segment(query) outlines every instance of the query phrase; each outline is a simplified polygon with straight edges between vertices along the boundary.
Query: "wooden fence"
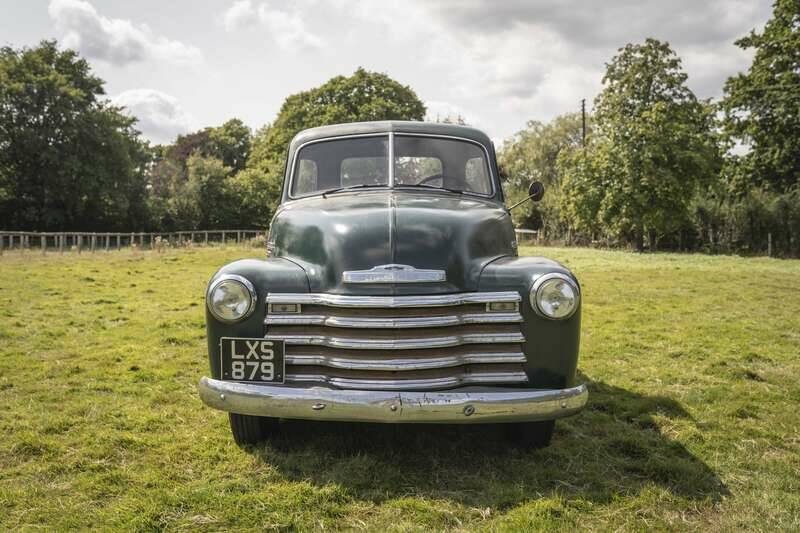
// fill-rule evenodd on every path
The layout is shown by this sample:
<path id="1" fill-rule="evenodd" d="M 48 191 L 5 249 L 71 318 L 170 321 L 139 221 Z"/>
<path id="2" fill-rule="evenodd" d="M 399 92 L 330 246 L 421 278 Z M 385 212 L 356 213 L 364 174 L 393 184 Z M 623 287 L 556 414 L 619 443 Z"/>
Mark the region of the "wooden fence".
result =
<path id="1" fill-rule="evenodd" d="M 105 233 L 73 232 L 24 232 L 0 230 L 0 254 L 7 250 L 37 250 L 44 254 L 48 251 L 56 251 L 61 254 L 65 251 L 89 252 L 119 250 L 124 247 L 136 246 L 141 249 L 154 249 L 167 244 L 171 246 L 191 244 L 227 243 L 232 242 L 239 243 L 266 235 L 262 230 L 221 230 L 165 232 L 150 233 L 138 232 L 109 232 Z"/>
<path id="2" fill-rule="evenodd" d="M 87 232 L 24 232 L 0 230 L 0 255 L 9 250 L 37 250 L 44 254 L 49 251 L 61 253 L 74 251 L 79 254 L 83 252 L 110 251 L 135 246 L 140 249 L 156 249 L 165 245 L 176 246 L 191 244 L 227 243 L 232 242 L 239 244 L 251 239 L 266 237 L 266 232 L 259 230 L 226 230 L 163 232 L 152 233 L 130 232 L 91 233 Z M 520 244 L 538 242 L 539 232 L 535 230 L 517 229 L 515 231 Z"/>

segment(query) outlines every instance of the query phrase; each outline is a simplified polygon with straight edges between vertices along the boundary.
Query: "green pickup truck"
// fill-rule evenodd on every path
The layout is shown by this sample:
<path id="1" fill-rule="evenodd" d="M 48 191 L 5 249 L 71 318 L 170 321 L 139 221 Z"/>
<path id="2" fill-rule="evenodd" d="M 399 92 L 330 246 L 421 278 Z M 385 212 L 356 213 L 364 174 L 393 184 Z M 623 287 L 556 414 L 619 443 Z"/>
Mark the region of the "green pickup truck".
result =
<path id="1" fill-rule="evenodd" d="M 302 131 L 290 143 L 281 203 L 271 223 L 266 258 L 239 260 L 224 266 L 211 278 L 205 298 L 210 376 L 200 379 L 199 393 L 206 405 L 228 412 L 233 436 L 238 445 L 261 442 L 280 430 L 279 419 L 400 423 L 501 423 L 526 446 L 541 447 L 550 443 L 555 419 L 577 413 L 587 403 L 587 388 L 576 382 L 580 329 L 580 286 L 571 272 L 560 263 L 541 257 L 519 257 L 511 218 L 505 205 L 492 142 L 483 132 L 463 126 L 419 122 L 387 121 L 326 126 Z M 530 192 L 535 201 L 544 189 L 536 182 Z"/>

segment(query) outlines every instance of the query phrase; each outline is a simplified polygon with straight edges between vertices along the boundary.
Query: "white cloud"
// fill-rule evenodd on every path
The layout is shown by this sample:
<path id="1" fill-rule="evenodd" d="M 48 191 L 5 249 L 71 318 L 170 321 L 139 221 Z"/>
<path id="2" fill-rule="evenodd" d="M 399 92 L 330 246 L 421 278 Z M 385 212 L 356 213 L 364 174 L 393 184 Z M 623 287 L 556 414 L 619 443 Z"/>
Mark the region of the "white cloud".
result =
<path id="1" fill-rule="evenodd" d="M 239 0 L 226 10 L 223 16 L 223 21 L 226 31 L 232 31 L 241 29 L 250 25 L 255 22 L 256 12 L 250 0 Z"/>
<path id="2" fill-rule="evenodd" d="M 261 3 L 256 8 L 250 0 L 241 0 L 236 2 L 224 12 L 222 17 L 225 28 L 230 32 L 251 26 L 256 22 L 260 23 L 268 32 L 282 50 L 295 48 L 308 49 L 320 48 L 323 44 L 323 40 L 307 29 L 304 21 L 298 11 L 287 11 L 273 7 L 266 3 Z"/>
<path id="3" fill-rule="evenodd" d="M 141 88 L 124 91 L 111 99 L 114 105 L 124 107 L 129 115 L 136 117 L 138 121 L 136 126 L 147 138 L 156 143 L 168 143 L 173 141 L 177 135 L 186 133 L 190 130 L 191 118 L 182 108 L 174 97 L 154 89 Z"/>
<path id="4" fill-rule="evenodd" d="M 75 49 L 90 58 L 103 60 L 116 65 L 124 65 L 149 59 L 153 59 L 180 64 L 196 64 L 202 61 L 202 54 L 198 48 L 165 37 L 156 35 L 145 25 L 136 25 L 129 20 L 103 17 L 89 2 L 79 0 L 51 0 L 48 9 L 49 14 L 62 34 L 62 45 Z"/>

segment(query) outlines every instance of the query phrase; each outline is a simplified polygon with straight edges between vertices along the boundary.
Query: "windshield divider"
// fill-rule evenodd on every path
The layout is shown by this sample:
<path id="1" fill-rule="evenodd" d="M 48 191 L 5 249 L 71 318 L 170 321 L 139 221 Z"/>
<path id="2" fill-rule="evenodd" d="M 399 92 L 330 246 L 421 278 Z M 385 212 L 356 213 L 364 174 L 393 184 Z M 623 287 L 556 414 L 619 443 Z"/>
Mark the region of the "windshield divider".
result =
<path id="1" fill-rule="evenodd" d="M 388 158 L 389 169 L 388 170 L 388 185 L 390 189 L 394 188 L 395 173 L 394 144 L 394 132 L 390 130 L 389 135 Z"/>

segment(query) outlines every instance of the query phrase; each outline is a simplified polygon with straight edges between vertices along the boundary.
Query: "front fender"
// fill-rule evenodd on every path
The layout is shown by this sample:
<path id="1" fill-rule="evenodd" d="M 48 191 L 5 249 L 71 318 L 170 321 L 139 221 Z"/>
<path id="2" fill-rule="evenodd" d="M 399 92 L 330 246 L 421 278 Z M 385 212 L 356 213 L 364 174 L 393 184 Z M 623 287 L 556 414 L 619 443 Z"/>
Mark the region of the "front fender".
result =
<path id="1" fill-rule="evenodd" d="M 550 273 L 562 273 L 572 278 L 579 287 L 577 280 L 568 269 L 559 263 L 542 257 L 503 257 L 487 265 L 481 273 L 479 285 L 480 291 L 492 291 L 511 290 L 519 292 L 522 297 L 520 311 L 524 319 L 522 330 L 526 340 L 522 347 L 527 359 L 525 367 L 530 386 L 537 388 L 565 388 L 574 386 L 579 351 L 581 308 L 581 301 L 577 310 L 570 318 L 562 320 L 552 320 L 542 317 L 533 310 L 530 299 L 530 288 L 540 276 Z"/>
<path id="2" fill-rule="evenodd" d="M 220 379 L 220 370 L 219 341 L 221 337 L 262 337 L 264 333 L 264 321 L 266 309 L 266 293 L 298 293 L 309 292 L 309 283 L 305 272 L 301 267 L 290 261 L 282 258 L 269 258 L 267 259 L 246 259 L 229 263 L 216 272 L 209 282 L 209 286 L 222 274 L 235 274 L 246 278 L 254 285 L 257 295 L 256 310 L 246 320 L 233 324 L 220 322 L 211 314 L 206 304 L 206 324 L 209 361 L 212 377 Z"/>

